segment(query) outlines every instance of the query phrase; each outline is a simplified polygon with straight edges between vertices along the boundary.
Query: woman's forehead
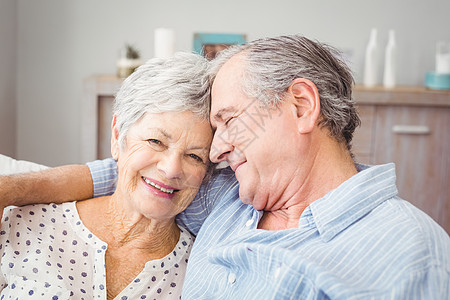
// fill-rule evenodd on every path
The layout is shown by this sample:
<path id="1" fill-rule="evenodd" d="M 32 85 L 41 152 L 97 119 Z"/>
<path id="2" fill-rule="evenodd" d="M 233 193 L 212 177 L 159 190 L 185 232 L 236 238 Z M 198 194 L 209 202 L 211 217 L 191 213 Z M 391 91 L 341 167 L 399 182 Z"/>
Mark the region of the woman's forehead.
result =
<path id="1" fill-rule="evenodd" d="M 143 117 L 134 127 L 139 131 L 157 134 L 172 141 L 186 141 L 197 144 L 202 147 L 206 144 L 209 144 L 212 134 L 212 130 L 208 121 L 198 117 L 190 111 L 186 111 L 182 112 L 149 113 L 146 113 Z"/>

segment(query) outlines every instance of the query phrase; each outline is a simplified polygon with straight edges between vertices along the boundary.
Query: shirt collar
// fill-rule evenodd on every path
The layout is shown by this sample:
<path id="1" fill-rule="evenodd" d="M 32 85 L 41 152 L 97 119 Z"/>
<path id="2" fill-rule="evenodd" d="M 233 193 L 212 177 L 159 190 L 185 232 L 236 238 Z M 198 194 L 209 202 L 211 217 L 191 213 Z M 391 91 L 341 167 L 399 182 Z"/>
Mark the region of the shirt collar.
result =
<path id="1" fill-rule="evenodd" d="M 376 166 L 356 165 L 358 173 L 343 183 L 337 188 L 331 191 L 321 198 L 315 201 L 305 210 L 300 219 L 299 226 L 305 226 L 308 219 L 312 220 L 316 226 L 323 241 L 328 242 L 342 231 L 375 208 L 383 202 L 397 195 L 395 168 L 394 163 Z M 301 219 L 305 217 L 305 221 Z"/>

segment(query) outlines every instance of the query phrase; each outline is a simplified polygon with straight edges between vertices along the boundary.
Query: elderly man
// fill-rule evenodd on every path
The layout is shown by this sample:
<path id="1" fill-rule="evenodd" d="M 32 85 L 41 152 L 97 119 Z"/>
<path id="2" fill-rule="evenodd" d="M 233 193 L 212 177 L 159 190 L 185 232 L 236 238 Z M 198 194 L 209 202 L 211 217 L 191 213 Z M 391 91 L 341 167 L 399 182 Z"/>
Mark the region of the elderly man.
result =
<path id="1" fill-rule="evenodd" d="M 200 190 L 195 200 L 178 219 L 197 236 L 189 261 L 183 292 L 183 299 L 388 299 L 446 299 L 450 293 L 450 238 L 430 217 L 397 196 L 394 164 L 367 167 L 354 163 L 351 151 L 352 134 L 360 122 L 352 98 L 353 79 L 347 67 L 332 48 L 299 36 L 284 36 L 260 40 L 225 50 L 212 63 L 211 73 L 214 80 L 212 88 L 211 124 L 216 129 L 209 158 L 216 163 L 226 161 L 232 167 L 219 170 Z M 61 187 L 73 180 L 67 193 L 88 197 L 92 190 L 84 167 L 66 167 L 29 181 L 30 188 L 65 173 L 55 190 L 62 201 L 66 196 Z M 89 163 L 94 183 L 94 195 L 112 192 L 115 175 L 107 170 L 116 168 L 113 160 Z M 20 204 L 20 195 L 11 200 Z M 73 175 L 67 175 L 67 170 L 74 171 Z"/>

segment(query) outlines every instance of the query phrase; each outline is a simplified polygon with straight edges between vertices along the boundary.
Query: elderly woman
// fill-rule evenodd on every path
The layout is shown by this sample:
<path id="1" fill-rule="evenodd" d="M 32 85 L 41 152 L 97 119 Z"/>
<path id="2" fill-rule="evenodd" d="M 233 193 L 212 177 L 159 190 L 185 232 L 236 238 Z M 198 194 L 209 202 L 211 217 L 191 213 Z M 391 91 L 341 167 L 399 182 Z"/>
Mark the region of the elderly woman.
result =
<path id="1" fill-rule="evenodd" d="M 189 232 L 175 224 L 175 216 L 186 208 L 193 199 L 206 175 L 210 165 L 208 157 L 212 135 L 211 127 L 208 121 L 209 105 L 209 81 L 205 75 L 209 64 L 205 59 L 195 54 L 179 53 L 169 59 L 152 59 L 125 80 L 115 99 L 111 144 L 112 154 L 118 165 L 118 176 L 117 189 L 113 195 L 101 198 L 63 204 L 37 205 L 5 209 L 0 236 L 1 268 L 0 281 L 2 298 L 73 299 L 172 299 L 180 297 L 185 270 L 193 239 Z"/>

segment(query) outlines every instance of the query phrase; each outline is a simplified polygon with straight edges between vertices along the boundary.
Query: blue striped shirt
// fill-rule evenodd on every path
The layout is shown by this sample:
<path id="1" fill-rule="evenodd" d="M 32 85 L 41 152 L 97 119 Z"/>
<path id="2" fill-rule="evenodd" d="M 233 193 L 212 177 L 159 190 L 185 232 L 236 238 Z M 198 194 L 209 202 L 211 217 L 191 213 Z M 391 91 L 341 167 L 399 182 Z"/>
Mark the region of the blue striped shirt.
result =
<path id="1" fill-rule="evenodd" d="M 238 195 L 239 186 L 231 169 L 223 169 L 202 187 L 193 203 L 179 217 L 177 221 L 197 235 L 189 261 L 183 291 L 183 299 L 450 299 L 450 239 L 447 233 L 428 216 L 408 202 L 398 198 L 395 182 L 395 169 L 393 164 L 372 167 L 358 166 L 359 172 L 336 189 L 311 204 L 302 214 L 297 228 L 278 231 L 257 230 L 257 224 L 263 213 L 241 202 Z M 95 182 L 102 169 L 108 169 L 114 161 L 90 164 Z M 108 182 L 108 176 L 101 175 L 99 181 Z M 99 184 L 94 189 L 104 190 L 106 184 Z"/>

